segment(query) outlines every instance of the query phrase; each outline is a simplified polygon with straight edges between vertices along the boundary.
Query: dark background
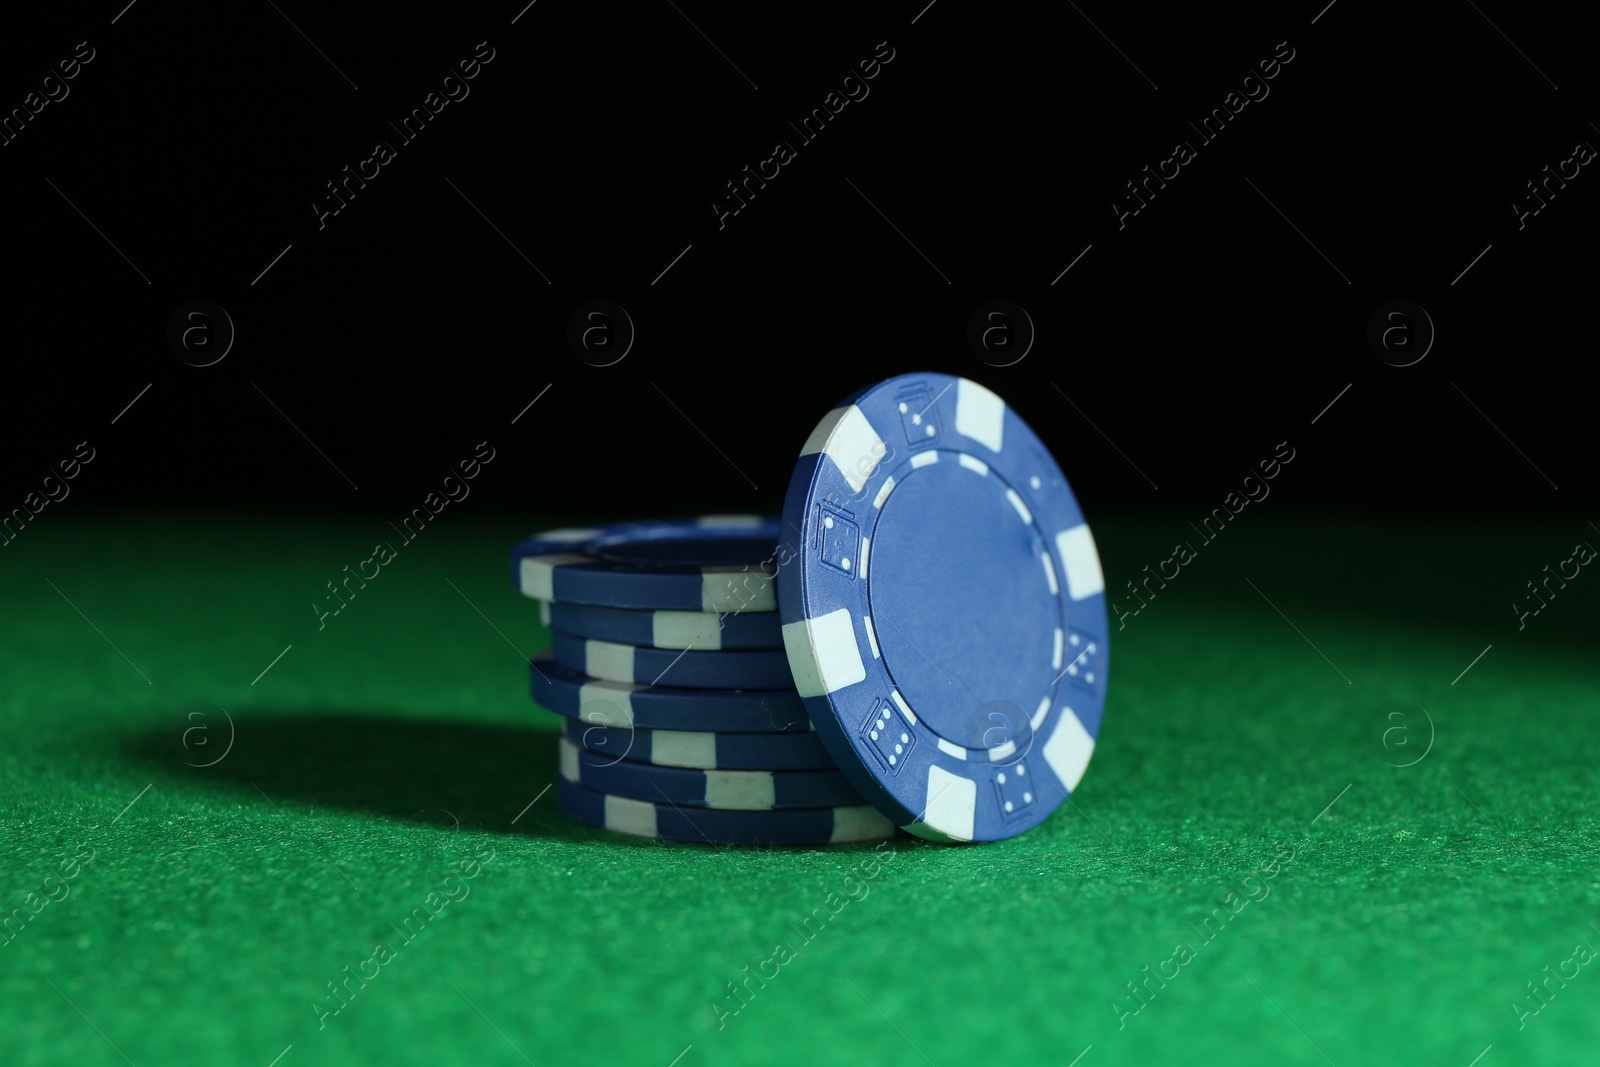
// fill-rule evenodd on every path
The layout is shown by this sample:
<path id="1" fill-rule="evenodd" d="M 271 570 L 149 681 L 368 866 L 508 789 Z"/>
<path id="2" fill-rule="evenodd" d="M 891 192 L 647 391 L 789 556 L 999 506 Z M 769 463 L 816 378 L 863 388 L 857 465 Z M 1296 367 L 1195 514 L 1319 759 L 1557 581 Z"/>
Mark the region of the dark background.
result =
<path id="1" fill-rule="evenodd" d="M 0 508 L 10 510 L 83 439 L 98 455 L 71 486 L 79 507 L 407 512 L 484 439 L 498 454 L 472 491 L 484 512 L 672 514 L 722 509 L 777 511 L 794 455 L 816 421 L 845 394 L 888 375 L 924 368 L 970 375 L 1005 396 L 1053 447 L 1086 509 L 1210 508 L 1281 440 L 1297 449 L 1295 468 L 1274 487 L 1289 508 L 1405 513 L 1586 512 L 1593 495 L 1592 250 L 1598 179 L 1588 167 L 1519 232 L 1509 201 L 1581 140 L 1599 145 L 1589 40 L 1551 11 L 1465 2 L 1390 7 L 1366 0 L 1225 6 L 911 3 L 771 9 L 697 3 L 581 4 L 568 0 L 434 6 L 246 2 L 227 12 L 195 2 L 61 4 L 0 38 L 0 109 L 10 110 L 85 39 L 97 55 L 0 155 L 6 333 Z M 1253 103 L 1120 232 L 1110 201 L 1284 40 L 1296 53 Z M 896 54 L 855 102 L 720 231 L 709 201 L 780 138 L 883 40 Z M 1364 338 L 1372 309 L 1394 298 L 1421 304 L 1439 332 L 1427 358 L 1405 369 L 1382 363 Z M 193 298 L 224 306 L 238 333 L 228 357 L 205 369 L 185 365 L 166 344 L 168 316 Z M 618 365 L 587 366 L 564 340 L 572 309 L 598 297 L 627 308 L 638 340 Z M 993 368 L 967 347 L 967 316 L 994 297 L 1026 307 L 1038 337 L 1020 364 Z M 483 40 L 496 57 L 412 144 L 388 130 Z M 383 138 L 398 156 L 320 231 L 310 203 Z"/>

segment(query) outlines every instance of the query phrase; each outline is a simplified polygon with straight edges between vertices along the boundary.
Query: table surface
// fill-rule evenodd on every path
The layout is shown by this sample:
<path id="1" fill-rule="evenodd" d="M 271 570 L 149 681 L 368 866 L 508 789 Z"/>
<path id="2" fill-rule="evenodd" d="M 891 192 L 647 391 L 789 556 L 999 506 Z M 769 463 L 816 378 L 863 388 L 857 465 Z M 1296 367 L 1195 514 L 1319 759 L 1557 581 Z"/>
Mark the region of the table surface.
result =
<path id="1" fill-rule="evenodd" d="M 0 942 L 0 1059 L 9 1064 L 551 1064 L 1082 1063 L 1470 1064 L 1547 1063 L 1600 1042 L 1600 977 L 1582 962 L 1600 942 L 1594 614 L 1600 579 L 1581 574 L 1519 629 L 1512 599 L 1598 531 L 1580 520 L 1359 522 L 1284 513 L 1243 516 L 1112 634 L 1109 702 L 1096 756 L 1072 802 L 1019 840 L 952 848 L 901 837 L 883 848 L 719 849 L 624 838 L 572 823 L 553 804 L 557 718 L 530 704 L 523 657 L 548 641 L 533 605 L 506 585 L 505 549 L 544 522 L 453 521 L 429 528 L 321 628 L 311 604 L 393 532 L 382 521 L 317 522 L 275 517 L 133 519 L 47 514 L 0 554 L 5 633 L 0 645 L 4 905 L 12 920 Z M 1180 516 L 1095 520 L 1113 590 L 1195 534 Z M 372 977 L 341 1005 L 328 986 L 359 970 Z M 742 1007 L 727 989 L 758 970 Z"/>

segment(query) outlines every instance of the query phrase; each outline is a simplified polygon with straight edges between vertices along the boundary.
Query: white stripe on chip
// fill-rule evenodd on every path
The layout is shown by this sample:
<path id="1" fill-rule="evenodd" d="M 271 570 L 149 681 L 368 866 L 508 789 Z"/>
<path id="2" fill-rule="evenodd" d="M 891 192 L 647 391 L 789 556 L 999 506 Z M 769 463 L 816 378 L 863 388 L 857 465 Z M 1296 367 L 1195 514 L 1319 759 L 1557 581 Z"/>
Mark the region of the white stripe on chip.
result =
<path id="1" fill-rule="evenodd" d="M 716 734 L 707 732 L 657 730 L 652 733 L 650 760 L 653 764 L 698 769 L 714 769 L 716 765 Z"/>
<path id="2" fill-rule="evenodd" d="M 771 810 L 775 803 L 775 783 L 771 772 L 757 771 L 724 771 L 707 771 L 706 777 L 705 800 L 708 807 L 726 809 L 749 810 Z"/>
<path id="3" fill-rule="evenodd" d="M 665 649 L 699 649 L 716 650 L 721 648 L 722 629 L 718 615 L 709 612 L 675 611 L 662 610 L 654 612 L 652 619 L 652 643 L 655 647 Z"/>
<path id="4" fill-rule="evenodd" d="M 929 765 L 927 807 L 921 814 L 921 822 L 931 829 L 957 841 L 971 841 L 974 835 L 977 789 L 977 781 L 952 773 L 936 765 Z"/>
<path id="5" fill-rule="evenodd" d="M 1021 518 L 1024 523 L 1032 523 L 1032 514 L 1015 490 L 1008 488 L 1006 492 L 1006 498 L 1010 502 Z"/>
<path id="6" fill-rule="evenodd" d="M 706 528 L 751 528 L 760 526 L 764 520 L 759 516 L 745 515 L 712 515 L 696 518 L 695 525 Z"/>
<path id="7" fill-rule="evenodd" d="M 865 680 L 866 672 L 856 640 L 852 616 L 847 608 L 839 609 L 814 619 L 804 619 L 781 626 L 785 645 L 799 695 L 804 698 L 826 695 Z"/>
<path id="8" fill-rule="evenodd" d="M 657 837 L 657 807 L 652 803 L 606 794 L 604 798 L 604 824 L 607 829 L 642 836 Z"/>
<path id="9" fill-rule="evenodd" d="M 1075 714 L 1063 707 L 1054 731 L 1042 750 L 1044 758 L 1069 793 L 1076 788 L 1084 773 L 1092 755 L 1095 745 L 1094 739 L 1088 734 Z"/>
<path id="10" fill-rule="evenodd" d="M 771 580 L 763 571 L 752 566 L 736 565 L 718 565 L 702 567 L 702 612 L 776 611 L 776 592 Z"/>
<path id="11" fill-rule="evenodd" d="M 635 723 L 631 705 L 631 693 L 641 687 L 636 684 L 594 681 L 581 686 L 579 692 L 579 717 L 583 722 L 598 725 L 632 728 Z"/>
<path id="12" fill-rule="evenodd" d="M 568 528 L 544 532 L 537 535 L 537 539 L 542 540 L 562 542 L 578 542 L 591 540 L 602 535 L 604 530 L 588 528 Z"/>
<path id="13" fill-rule="evenodd" d="M 874 627 L 870 616 L 863 616 L 863 621 L 865 630 L 874 659 L 881 658 L 880 650 L 876 639 Z"/>
<path id="14" fill-rule="evenodd" d="M 997 453 L 1002 451 L 1005 407 L 1004 401 L 996 394 L 984 387 L 966 379 L 958 379 L 956 409 L 956 428 L 959 433 L 982 444 Z"/>
<path id="15" fill-rule="evenodd" d="M 1103 592 L 1104 580 L 1100 562 L 1093 539 L 1087 524 L 1081 524 L 1056 534 L 1056 547 L 1066 570 L 1068 592 L 1073 600 L 1079 600 Z"/>
<path id="16" fill-rule="evenodd" d="M 802 448 L 801 456 L 822 452 L 830 458 L 855 493 L 859 492 L 873 473 L 887 451 L 886 445 L 858 406 L 831 410 L 818 424 Z"/>
<path id="17" fill-rule="evenodd" d="M 520 590 L 525 595 L 543 600 L 553 600 L 553 573 L 556 566 L 590 563 L 594 562 L 593 557 L 570 554 L 556 554 L 524 557 L 520 560 L 519 573 Z"/>
<path id="18" fill-rule="evenodd" d="M 874 840 L 892 833 L 893 827 L 883 815 L 870 806 L 834 808 L 834 823 L 830 842 L 837 843 Z"/>
<path id="19" fill-rule="evenodd" d="M 584 641 L 585 655 L 585 673 L 595 677 L 631 680 L 635 677 L 633 646 L 589 639 Z"/>

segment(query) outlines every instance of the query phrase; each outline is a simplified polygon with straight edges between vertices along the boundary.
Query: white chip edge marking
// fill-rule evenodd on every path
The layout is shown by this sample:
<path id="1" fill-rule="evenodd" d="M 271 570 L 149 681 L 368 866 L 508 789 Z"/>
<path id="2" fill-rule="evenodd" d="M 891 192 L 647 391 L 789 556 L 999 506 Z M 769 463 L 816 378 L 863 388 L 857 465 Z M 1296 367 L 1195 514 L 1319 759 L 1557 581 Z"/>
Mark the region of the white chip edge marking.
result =
<path id="1" fill-rule="evenodd" d="M 967 759 L 967 750 L 943 738 L 937 738 L 937 745 L 940 750 L 958 759 L 964 760 Z"/>
<path id="2" fill-rule="evenodd" d="M 1056 627 L 1054 633 L 1054 638 L 1052 660 L 1052 669 L 1059 671 L 1061 667 L 1064 645 L 1064 634 L 1062 628 Z"/>
<path id="3" fill-rule="evenodd" d="M 1041 553 L 1042 564 L 1046 574 L 1047 583 L 1052 597 L 1059 594 L 1059 585 L 1053 561 L 1047 549 Z"/>
<path id="4" fill-rule="evenodd" d="M 695 525 L 704 528 L 720 529 L 733 528 L 755 528 L 760 526 L 764 520 L 759 516 L 749 515 L 712 515 L 701 517 L 695 520 Z"/>
<path id="5" fill-rule="evenodd" d="M 651 733 L 650 762 L 658 765 L 711 770 L 717 767 L 716 734 L 707 732 L 667 730 L 659 730 Z"/>
<path id="6" fill-rule="evenodd" d="M 740 565 L 702 567 L 702 612 L 715 612 L 776 611 L 776 593 L 772 580 L 763 571 Z M 736 580 L 734 576 L 744 576 L 742 580 Z"/>
<path id="7" fill-rule="evenodd" d="M 551 622 L 551 616 L 550 601 L 541 599 L 539 602 L 539 608 L 541 624 L 548 628 Z"/>
<path id="8" fill-rule="evenodd" d="M 959 455 L 959 462 L 961 466 L 984 476 L 988 475 L 990 469 L 988 465 L 981 460 L 964 452 Z"/>
<path id="9" fill-rule="evenodd" d="M 875 509 L 881 509 L 884 503 L 896 485 L 893 476 L 888 476 L 874 499 L 873 505 Z"/>
<path id="10" fill-rule="evenodd" d="M 698 649 L 717 650 L 721 648 L 722 630 L 718 616 L 709 612 L 675 611 L 654 611 L 652 619 L 652 643 L 655 647 L 665 649 Z"/>
<path id="11" fill-rule="evenodd" d="M 590 639 L 585 639 L 584 644 L 585 673 L 600 679 L 630 683 L 635 681 L 634 646 Z"/>
<path id="12" fill-rule="evenodd" d="M 938 461 L 938 452 L 931 450 L 914 455 L 910 462 L 913 469 L 919 468 L 933 464 Z"/>
<path id="13" fill-rule="evenodd" d="M 1064 713 L 1058 717 L 1058 723 L 1050 738 L 1043 747 L 1042 753 L 1045 760 L 1069 793 L 1076 788 L 1084 773 L 1093 753 L 1095 741 L 1087 732 L 1075 714 L 1068 709 L 1063 709 Z"/>
<path id="14" fill-rule="evenodd" d="M 578 748 L 564 736 L 560 738 L 559 753 L 559 772 L 562 778 L 568 782 L 577 783 L 581 780 L 578 764 Z"/>
<path id="15" fill-rule="evenodd" d="M 977 782 L 973 779 L 954 774 L 936 765 L 930 765 L 927 786 L 927 808 L 921 815 L 921 822 L 931 829 L 957 841 L 971 841 L 974 836 L 977 794 Z"/>
<path id="16" fill-rule="evenodd" d="M 879 647 L 876 639 L 875 632 L 870 616 L 863 616 L 864 627 L 874 659 L 880 659 L 881 655 Z"/>
<path id="17" fill-rule="evenodd" d="M 994 393 L 981 385 L 963 378 L 957 381 L 956 428 L 959 433 L 984 445 L 997 454 L 1002 451 L 1005 408 L 1004 401 Z"/>
<path id="18" fill-rule="evenodd" d="M 1037 732 L 1042 726 L 1051 709 L 1051 697 L 1047 695 L 1042 699 L 1030 721 L 1032 730 Z"/>
<path id="19" fill-rule="evenodd" d="M 860 552 L 860 556 L 857 567 L 857 574 L 858 578 L 864 581 L 867 576 L 870 543 L 870 539 L 864 536 L 861 539 Z"/>
<path id="20" fill-rule="evenodd" d="M 873 840 L 891 836 L 894 828 L 883 815 L 870 805 L 834 808 L 833 825 L 830 839 L 832 843 L 840 843 Z"/>
<path id="21" fill-rule="evenodd" d="M 775 804 L 775 782 L 771 772 L 715 770 L 706 772 L 705 799 L 707 807 L 729 810 L 772 810 Z"/>
<path id="22" fill-rule="evenodd" d="M 604 534 L 603 530 L 588 528 L 566 528 L 543 532 L 536 535 L 532 540 L 561 542 L 562 543 L 573 543 L 591 540 Z"/>
<path id="23" fill-rule="evenodd" d="M 1007 498 L 1019 515 L 1024 523 L 1031 524 L 1033 520 L 1031 512 L 1018 494 L 1012 488 L 1007 488 L 1006 493 Z"/>
<path id="24" fill-rule="evenodd" d="M 851 408 L 843 407 L 830 410 L 816 425 L 802 447 L 799 456 L 803 457 L 823 451 L 835 427 Z"/>
<path id="25" fill-rule="evenodd" d="M 852 405 L 828 413 L 814 430 L 801 452 L 801 456 L 821 452 L 831 460 L 854 492 L 860 492 L 888 451 L 881 437 L 858 406 Z"/>
<path id="26" fill-rule="evenodd" d="M 1000 762 L 1006 759 L 1015 753 L 1017 749 L 1016 744 L 1014 740 L 1008 740 L 1003 744 L 987 751 L 991 762 Z"/>
<path id="27" fill-rule="evenodd" d="M 606 828 L 613 831 L 646 837 L 658 837 L 657 808 L 652 803 L 606 794 L 604 801 L 604 823 Z"/>
<path id="28" fill-rule="evenodd" d="M 1075 601 L 1103 592 L 1104 580 L 1100 562 L 1093 539 L 1087 524 L 1081 524 L 1057 534 L 1055 539 L 1057 551 L 1061 557 L 1066 573 L 1069 596 Z"/>
<path id="29" fill-rule="evenodd" d="M 571 554 L 548 555 L 523 557 L 520 561 L 519 572 L 519 588 L 524 595 L 547 601 L 553 601 L 553 578 L 555 567 L 595 562 L 591 557 Z"/>
<path id="30" fill-rule="evenodd" d="M 916 725 L 918 720 L 915 714 L 903 698 L 897 689 L 892 689 L 890 694 L 892 700 L 910 724 Z"/>
<path id="31" fill-rule="evenodd" d="M 631 693 L 641 687 L 631 683 L 615 683 L 602 681 L 586 683 L 579 688 L 578 708 L 580 720 L 589 724 L 633 728 L 634 717 L 631 705 Z"/>
<path id="32" fill-rule="evenodd" d="M 865 680 L 866 670 L 857 645 L 851 613 L 846 607 L 812 619 L 804 619 L 782 626 L 785 647 L 798 692 L 801 697 L 823 696 Z"/>

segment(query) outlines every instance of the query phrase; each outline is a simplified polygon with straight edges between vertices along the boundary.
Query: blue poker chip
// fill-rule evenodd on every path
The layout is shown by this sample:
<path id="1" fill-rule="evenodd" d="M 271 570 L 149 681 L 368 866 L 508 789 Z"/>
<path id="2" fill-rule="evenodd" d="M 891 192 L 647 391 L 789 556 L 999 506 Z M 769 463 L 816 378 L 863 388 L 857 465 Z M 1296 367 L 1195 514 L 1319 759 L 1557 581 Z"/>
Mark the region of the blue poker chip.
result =
<path id="1" fill-rule="evenodd" d="M 670 767 L 614 759 L 588 751 L 564 737 L 559 739 L 561 778 L 600 792 L 642 800 L 700 808 L 751 811 L 860 805 L 866 803 L 838 770 L 707 770 Z"/>
<path id="2" fill-rule="evenodd" d="M 596 725 L 736 733 L 810 732 L 812 726 L 797 692 L 792 687 L 786 690 L 703 689 L 659 687 L 596 680 L 559 664 L 547 652 L 537 654 L 530 663 L 531 695 L 540 706 L 563 716 Z"/>
<path id="3" fill-rule="evenodd" d="M 557 662 L 601 680 L 664 686 L 700 688 L 779 689 L 794 686 L 786 654 L 783 650 L 683 651 L 649 648 L 584 638 L 556 632 L 551 647 Z"/>
<path id="4" fill-rule="evenodd" d="M 695 519 L 626 523 L 598 528 L 552 530 L 525 540 L 513 547 L 510 560 L 512 585 L 526 595 L 542 600 L 639 609 L 665 609 L 713 612 L 772 612 L 777 608 L 771 578 L 779 528 L 775 519 L 752 516 L 709 516 Z"/>
<path id="5" fill-rule="evenodd" d="M 724 733 L 589 725 L 571 718 L 565 722 L 565 737 L 604 760 L 622 760 L 666 766 L 710 770 L 837 770 L 837 766 L 814 732 L 766 733 Z"/>
<path id="6" fill-rule="evenodd" d="M 777 582 L 784 637 L 794 679 L 821 740 L 862 794 L 901 827 L 933 841 L 987 841 L 1011 837 L 1042 822 L 1078 784 L 1093 752 L 1102 716 L 1108 669 L 1108 629 L 1102 570 L 1091 533 L 1062 472 L 1032 429 L 992 391 L 965 379 L 932 373 L 899 376 L 850 396 L 820 422 L 803 448 L 784 504 Z"/>
<path id="7" fill-rule="evenodd" d="M 634 836 L 713 844 L 776 845 L 809 845 L 883 840 L 895 835 L 895 826 L 873 807 L 866 805 L 809 809 L 786 809 L 753 812 L 710 809 L 691 809 L 621 797 L 591 790 L 563 779 L 557 779 L 557 803 L 567 815 L 594 826 Z"/>
<path id="8" fill-rule="evenodd" d="M 542 619 L 551 629 L 583 637 L 643 647 L 704 650 L 783 649 L 779 617 L 773 611 L 755 611 L 734 613 L 665 610 L 649 611 L 560 602 L 553 604 L 542 602 Z"/>

